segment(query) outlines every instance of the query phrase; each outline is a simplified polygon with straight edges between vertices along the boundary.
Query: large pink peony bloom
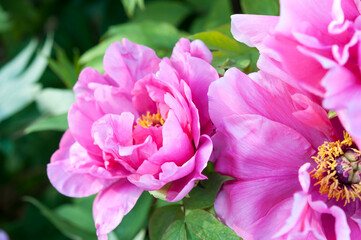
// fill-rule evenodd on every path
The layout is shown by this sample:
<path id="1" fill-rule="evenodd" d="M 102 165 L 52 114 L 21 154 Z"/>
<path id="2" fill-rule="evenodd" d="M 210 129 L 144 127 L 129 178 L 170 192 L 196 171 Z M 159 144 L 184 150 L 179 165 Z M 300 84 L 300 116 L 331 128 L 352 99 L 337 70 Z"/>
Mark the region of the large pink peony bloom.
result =
<path id="1" fill-rule="evenodd" d="M 232 16 L 232 33 L 236 39 L 249 45 L 257 47 L 261 53 L 259 68 L 265 71 L 285 75 L 284 80 L 322 99 L 324 108 L 336 111 L 347 131 L 355 137 L 361 138 L 361 103 L 360 99 L 361 93 L 361 74 L 360 70 L 361 54 L 361 18 L 360 14 L 361 0 L 304 0 L 300 1 L 280 0 L 280 17 L 271 16 L 239 15 Z"/>
<path id="2" fill-rule="evenodd" d="M 227 181 L 215 200 L 215 210 L 219 217 L 240 236 L 247 240 L 284 239 L 301 239 L 336 240 L 360 239 L 361 233 L 361 187 L 360 180 L 361 160 L 360 153 L 348 134 L 343 137 L 339 122 L 331 123 L 324 109 L 293 87 L 263 72 L 254 73 L 249 76 L 232 67 L 223 77 L 211 84 L 209 92 L 211 118 L 216 127 L 216 133 L 212 138 L 214 146 L 215 170 L 222 174 L 232 176 L 235 180 Z"/>
<path id="3" fill-rule="evenodd" d="M 206 166 L 212 150 L 212 145 L 209 135 L 212 127 L 208 112 L 208 102 L 207 93 L 210 83 L 219 78 L 216 70 L 209 64 L 212 59 L 211 53 L 201 41 L 197 40 L 190 43 L 188 39 L 180 39 L 175 47 L 171 58 L 159 59 L 152 49 L 132 43 L 125 38 L 122 43 L 114 43 L 108 48 L 104 57 L 104 68 L 106 73 L 102 75 L 89 67 L 83 70 L 74 88 L 76 103 L 72 105 L 68 115 L 69 129 L 62 138 L 59 150 L 55 152 L 48 167 L 48 175 L 51 183 L 62 194 L 72 197 L 85 197 L 99 192 L 93 204 L 93 213 L 99 239 L 107 239 L 107 235 L 120 223 L 124 215 L 130 211 L 143 191 L 158 191 L 157 194 L 164 194 L 167 201 L 179 201 L 193 188 L 195 181 L 207 178 L 200 173 Z"/>

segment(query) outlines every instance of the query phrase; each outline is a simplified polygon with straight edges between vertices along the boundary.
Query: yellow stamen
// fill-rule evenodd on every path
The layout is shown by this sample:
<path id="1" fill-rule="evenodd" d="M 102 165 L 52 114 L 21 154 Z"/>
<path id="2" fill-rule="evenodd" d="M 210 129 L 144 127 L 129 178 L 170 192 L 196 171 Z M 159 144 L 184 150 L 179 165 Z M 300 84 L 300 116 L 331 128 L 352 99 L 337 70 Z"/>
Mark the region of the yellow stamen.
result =
<path id="1" fill-rule="evenodd" d="M 163 126 L 165 120 L 162 117 L 159 111 L 158 110 L 156 114 L 150 114 L 150 113 L 148 110 L 146 115 L 142 115 L 142 117 L 137 120 L 138 125 L 139 125 L 146 128 L 154 127 L 158 127 Z"/>
<path id="2" fill-rule="evenodd" d="M 311 173 L 313 178 L 319 180 L 314 185 L 320 185 L 319 190 L 321 194 L 328 194 L 328 199 L 335 198 L 337 202 L 340 199 L 345 200 L 345 205 L 350 202 L 350 200 L 354 201 L 357 199 L 361 199 L 360 192 L 361 194 L 361 185 L 359 181 L 355 183 L 351 182 L 349 184 L 345 184 L 341 182 L 337 174 L 336 168 L 339 164 L 336 160 L 345 162 L 345 168 L 342 164 L 342 171 L 350 171 L 350 174 L 358 174 L 358 166 L 359 162 L 357 162 L 354 156 L 349 153 L 345 154 L 345 149 L 352 149 L 353 152 L 360 154 L 359 150 L 349 147 L 353 144 L 352 139 L 348 133 L 344 132 L 344 140 L 340 142 L 341 141 L 331 142 L 326 142 L 318 148 L 318 153 L 316 157 L 312 157 L 318 165 Z M 352 168 L 356 163 L 356 172 L 352 172 Z"/>

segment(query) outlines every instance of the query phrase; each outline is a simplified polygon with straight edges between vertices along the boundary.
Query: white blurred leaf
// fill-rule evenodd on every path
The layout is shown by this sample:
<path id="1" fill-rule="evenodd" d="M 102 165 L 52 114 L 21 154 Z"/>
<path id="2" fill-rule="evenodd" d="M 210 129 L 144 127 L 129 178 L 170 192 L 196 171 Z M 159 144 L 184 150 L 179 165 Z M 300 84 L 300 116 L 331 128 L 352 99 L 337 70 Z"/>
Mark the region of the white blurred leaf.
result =
<path id="1" fill-rule="evenodd" d="M 36 103 L 39 110 L 45 115 L 57 115 L 62 114 L 68 112 L 69 109 L 71 105 L 75 100 L 74 94 L 72 90 L 67 89 L 45 88 L 36 98 Z"/>
<path id="2" fill-rule="evenodd" d="M 41 89 L 41 86 L 35 82 L 39 80 L 47 65 L 47 57 L 49 56 L 52 48 L 53 38 L 51 34 L 46 40 L 39 54 L 36 54 L 34 59 L 30 64 L 29 61 L 33 55 L 38 44 L 35 40 L 31 41 L 26 48 L 21 51 L 15 58 L 0 69 L 0 122 L 20 110 L 28 104 L 32 102 Z"/>

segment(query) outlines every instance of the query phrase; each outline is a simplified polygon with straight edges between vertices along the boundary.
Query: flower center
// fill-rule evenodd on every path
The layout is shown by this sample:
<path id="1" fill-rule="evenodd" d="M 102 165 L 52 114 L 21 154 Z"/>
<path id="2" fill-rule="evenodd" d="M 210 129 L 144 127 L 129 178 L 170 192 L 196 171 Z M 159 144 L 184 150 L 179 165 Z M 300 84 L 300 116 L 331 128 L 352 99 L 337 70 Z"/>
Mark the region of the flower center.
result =
<path id="1" fill-rule="evenodd" d="M 338 201 L 340 199 L 345 200 L 345 205 L 350 202 L 351 198 L 354 202 L 357 198 L 361 200 L 361 185 L 360 181 L 361 167 L 361 154 L 359 150 L 352 148 L 353 144 L 352 139 L 349 134 L 345 132 L 343 141 L 330 142 L 326 142 L 318 148 L 318 156 L 312 157 L 318 165 L 312 172 L 312 177 L 319 181 L 314 185 L 321 185 L 319 190 L 321 194 L 328 194 L 328 199 L 334 198 Z"/>
<path id="2" fill-rule="evenodd" d="M 154 127 L 158 127 L 163 126 L 164 122 L 164 120 L 161 115 L 159 111 L 158 110 L 156 114 L 150 114 L 150 113 L 148 110 L 146 115 L 142 115 L 142 117 L 137 120 L 137 124 L 143 127 L 147 128 Z"/>

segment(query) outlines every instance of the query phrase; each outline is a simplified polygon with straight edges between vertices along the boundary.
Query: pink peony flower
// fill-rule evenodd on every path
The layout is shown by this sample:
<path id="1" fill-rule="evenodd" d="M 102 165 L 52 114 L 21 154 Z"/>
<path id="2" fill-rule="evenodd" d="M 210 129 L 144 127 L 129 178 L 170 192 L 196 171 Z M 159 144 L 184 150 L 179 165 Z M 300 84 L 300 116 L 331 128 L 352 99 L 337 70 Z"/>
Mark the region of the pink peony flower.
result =
<path id="1" fill-rule="evenodd" d="M 361 155 L 356 145 L 348 134 L 343 137 L 339 122 L 330 122 L 323 108 L 286 83 L 263 72 L 254 73 L 248 76 L 233 67 L 223 77 L 211 84 L 209 91 L 210 109 L 211 118 L 216 128 L 216 133 L 212 138 L 214 146 L 215 170 L 220 173 L 235 178 L 225 183 L 215 200 L 215 210 L 220 219 L 245 240 L 284 239 L 319 239 L 337 240 L 359 239 L 361 235 L 361 186 L 360 182 L 361 170 Z"/>
<path id="2" fill-rule="evenodd" d="M 360 14 L 361 6 L 360 0 L 306 0 L 298 1 L 280 0 L 280 17 L 271 16 L 239 15 L 232 16 L 232 33 L 236 39 L 249 45 L 257 47 L 262 54 L 258 65 L 261 70 L 274 74 L 283 75 L 283 79 L 296 87 L 304 90 L 323 100 L 323 106 L 327 109 L 336 111 L 347 131 L 355 137 L 361 138 L 361 103 L 360 99 L 361 93 L 361 76 L 360 67 L 361 57 L 360 53 L 361 45 L 361 18 Z"/>
<path id="3" fill-rule="evenodd" d="M 212 128 L 208 112 L 208 102 L 207 93 L 210 83 L 219 77 L 216 71 L 210 64 L 213 55 L 200 40 L 191 41 L 181 38 L 175 47 L 171 58 L 159 59 L 153 50 L 144 46 L 135 44 L 124 38 L 122 43 L 114 43 L 107 50 L 104 57 L 104 68 L 106 73 L 102 75 L 89 67 L 82 71 L 74 88 L 76 99 L 68 114 L 69 129 L 62 138 L 59 150 L 55 152 L 48 167 L 48 176 L 53 186 L 62 194 L 72 197 L 85 197 L 98 193 L 93 205 L 93 213 L 99 239 L 107 239 L 107 235 L 120 223 L 124 215 L 130 211 L 143 191 L 158 191 L 153 194 L 163 195 L 167 201 L 179 201 L 193 188 L 195 181 L 207 178 L 200 173 L 206 166 L 212 150 L 212 143 L 208 135 Z"/>

